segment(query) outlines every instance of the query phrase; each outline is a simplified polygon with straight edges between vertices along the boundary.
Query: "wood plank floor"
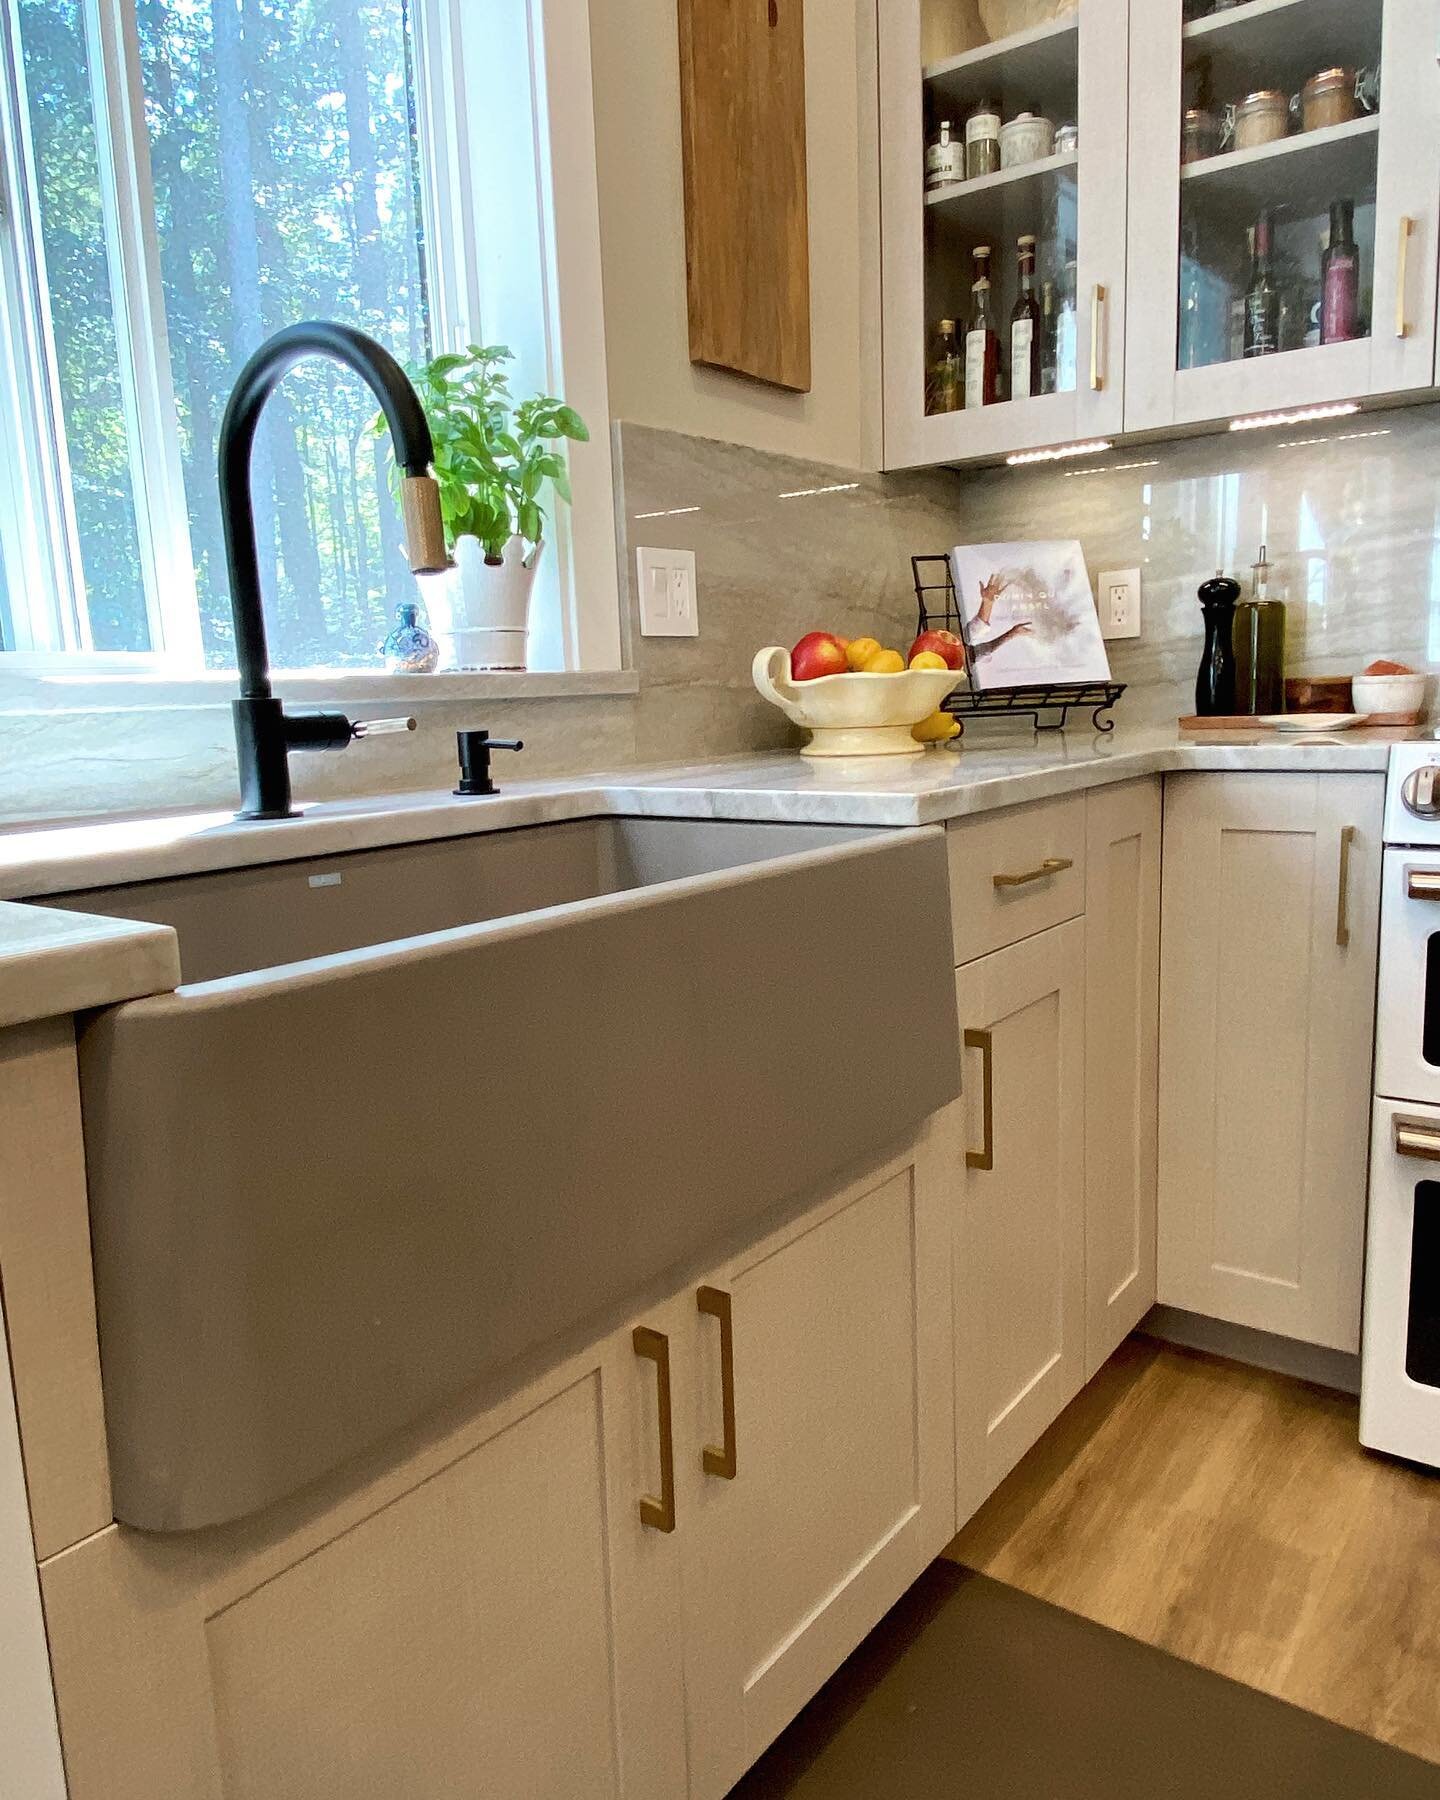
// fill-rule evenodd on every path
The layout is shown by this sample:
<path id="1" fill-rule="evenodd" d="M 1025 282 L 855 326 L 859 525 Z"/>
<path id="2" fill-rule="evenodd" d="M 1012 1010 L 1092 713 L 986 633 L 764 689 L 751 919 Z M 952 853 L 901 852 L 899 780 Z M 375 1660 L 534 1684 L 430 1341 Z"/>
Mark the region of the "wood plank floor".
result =
<path id="1" fill-rule="evenodd" d="M 1128 1341 L 948 1548 L 947 1556 L 1017 1588 L 1404 1749 L 1440 1762 L 1440 1478 L 1361 1450 L 1357 1440 L 1355 1400 L 1285 1378 L 1138 1337 Z"/>

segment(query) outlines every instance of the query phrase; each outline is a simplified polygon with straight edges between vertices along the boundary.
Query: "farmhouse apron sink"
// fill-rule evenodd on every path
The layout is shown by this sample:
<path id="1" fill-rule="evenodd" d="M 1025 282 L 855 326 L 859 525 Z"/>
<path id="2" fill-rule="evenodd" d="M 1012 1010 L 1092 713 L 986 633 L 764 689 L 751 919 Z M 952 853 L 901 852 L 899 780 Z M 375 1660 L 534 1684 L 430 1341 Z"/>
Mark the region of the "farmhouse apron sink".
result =
<path id="1" fill-rule="evenodd" d="M 958 1092 L 959 1068 L 944 841 L 939 828 L 882 832 L 773 824 L 607 818 L 64 896 L 51 903 L 174 924 L 180 936 L 184 986 L 96 1013 L 81 1030 L 80 1060 L 105 1400 L 117 1517 L 141 1529 L 187 1531 L 254 1513 L 611 1308 L 748 1221 L 902 1134 Z"/>

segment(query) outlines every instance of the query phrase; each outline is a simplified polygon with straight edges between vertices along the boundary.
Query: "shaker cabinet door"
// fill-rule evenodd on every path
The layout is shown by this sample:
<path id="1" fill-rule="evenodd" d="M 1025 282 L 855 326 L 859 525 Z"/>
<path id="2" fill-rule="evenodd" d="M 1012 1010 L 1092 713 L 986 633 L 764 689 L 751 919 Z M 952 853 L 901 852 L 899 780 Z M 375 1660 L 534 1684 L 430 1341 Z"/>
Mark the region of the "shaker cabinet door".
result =
<path id="1" fill-rule="evenodd" d="M 957 1156 L 954 1258 L 957 1418 L 957 1487 L 962 1524 L 1077 1393 L 1085 1377 L 1084 921 L 1075 919 L 966 965 L 956 975 L 960 1020 L 966 1035 L 964 1142 Z"/>
<path id="2" fill-rule="evenodd" d="M 1351 1353 L 1358 1348 L 1374 1013 L 1384 777 L 1378 773 L 1176 775 L 1166 779 L 1164 831 L 1158 1298 L 1164 1304 Z"/>

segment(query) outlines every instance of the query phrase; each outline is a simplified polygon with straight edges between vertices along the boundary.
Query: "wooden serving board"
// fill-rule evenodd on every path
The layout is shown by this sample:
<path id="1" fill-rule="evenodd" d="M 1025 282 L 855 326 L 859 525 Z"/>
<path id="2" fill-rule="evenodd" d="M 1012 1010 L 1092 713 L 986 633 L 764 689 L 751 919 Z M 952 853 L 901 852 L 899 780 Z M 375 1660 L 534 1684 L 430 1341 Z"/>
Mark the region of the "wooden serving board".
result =
<path id="1" fill-rule="evenodd" d="M 788 389 L 810 391 L 811 367 L 803 0 L 678 0 L 689 338 L 691 361 L 730 369 Z"/>
<path id="2" fill-rule="evenodd" d="M 1188 715 L 1178 718 L 1179 729 L 1190 731 L 1219 730 L 1278 731 L 1282 728 L 1265 725 L 1258 716 L 1251 715 L 1220 715 L 1210 716 Z M 1364 727 L 1411 727 L 1419 724 L 1421 714 L 1417 711 L 1371 714 L 1364 719 Z M 1321 719 L 1324 715 L 1319 709 L 1306 709 L 1302 716 Z"/>

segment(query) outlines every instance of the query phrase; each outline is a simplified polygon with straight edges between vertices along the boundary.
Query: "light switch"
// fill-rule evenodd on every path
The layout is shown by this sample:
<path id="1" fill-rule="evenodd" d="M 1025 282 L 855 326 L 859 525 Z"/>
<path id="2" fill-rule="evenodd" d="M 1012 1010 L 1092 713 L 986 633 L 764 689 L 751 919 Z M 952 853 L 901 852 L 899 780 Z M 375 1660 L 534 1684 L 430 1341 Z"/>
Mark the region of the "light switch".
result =
<path id="1" fill-rule="evenodd" d="M 1141 636 L 1141 571 L 1137 569 L 1101 572 L 1097 578 L 1097 606 L 1103 638 L 1107 640 L 1133 638 Z"/>
<path id="2" fill-rule="evenodd" d="M 693 551 L 639 547 L 636 552 L 641 631 L 646 636 L 697 636 L 696 558 Z"/>

